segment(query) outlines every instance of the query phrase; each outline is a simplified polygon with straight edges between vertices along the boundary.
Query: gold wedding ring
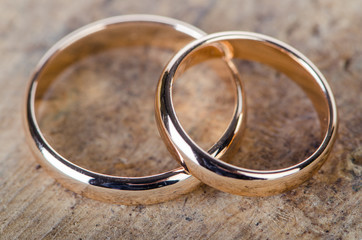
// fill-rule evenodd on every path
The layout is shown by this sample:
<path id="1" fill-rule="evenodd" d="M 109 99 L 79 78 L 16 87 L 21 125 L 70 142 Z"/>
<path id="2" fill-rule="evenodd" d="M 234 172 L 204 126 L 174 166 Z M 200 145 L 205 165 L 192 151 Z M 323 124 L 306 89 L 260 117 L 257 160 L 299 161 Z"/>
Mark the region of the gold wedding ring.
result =
<path id="1" fill-rule="evenodd" d="M 155 175 L 140 177 L 124 177 L 107 175 L 88 170 L 78 166 L 62 156 L 50 146 L 39 127 L 36 112 L 36 102 L 41 100 L 47 89 L 60 73 L 72 64 L 86 57 L 106 50 L 128 46 L 149 46 L 170 49 L 176 51 L 192 40 L 205 36 L 204 32 L 188 24 L 168 18 L 146 15 L 126 15 L 102 20 L 86 26 L 72 33 L 61 40 L 46 53 L 39 63 L 30 81 L 26 96 L 25 119 L 25 126 L 29 144 L 40 163 L 63 185 L 73 191 L 94 199 L 115 203 L 126 204 L 150 204 L 169 200 L 191 191 L 200 183 L 197 179 L 187 173 L 182 167 L 177 169 Z M 237 142 L 242 128 L 242 120 L 244 115 L 242 87 L 235 67 L 229 61 L 228 66 L 233 75 L 236 88 L 236 105 L 233 117 L 229 126 L 220 139 L 209 151 L 210 156 L 221 157 L 231 147 L 233 142 Z"/>
<path id="2" fill-rule="evenodd" d="M 52 47 L 40 61 L 31 79 L 27 90 L 25 110 L 25 127 L 29 144 L 38 160 L 58 181 L 71 190 L 93 199 L 122 204 L 152 204 L 172 199 L 191 191 L 203 182 L 222 191 L 240 195 L 255 196 L 264 196 L 276 194 L 289 190 L 310 178 L 322 165 L 328 157 L 336 138 L 338 122 L 335 100 L 327 82 L 321 73 L 306 57 L 285 43 L 264 35 L 246 32 L 224 32 L 208 35 L 193 26 L 170 18 L 148 15 L 127 15 L 102 20 L 86 26 L 68 35 Z M 73 163 L 57 152 L 46 140 L 39 126 L 37 116 L 37 107 L 49 87 L 61 73 L 73 64 L 91 55 L 115 48 L 133 46 L 149 46 L 172 50 L 176 53 L 163 71 L 156 90 L 155 107 L 157 125 L 161 136 L 173 157 L 183 166 L 167 172 L 154 175 L 141 177 L 125 177 L 108 175 L 88 170 Z M 260 62 L 270 66 L 287 75 L 303 89 L 312 102 L 318 114 L 321 128 L 322 141 L 318 147 L 309 157 L 297 164 L 283 169 L 262 171 L 238 167 L 222 161 L 232 156 L 234 148 L 239 144 L 244 127 L 246 111 L 242 84 L 238 73 L 232 61 L 235 58 Z M 217 142 L 207 152 L 200 148 L 188 135 L 179 122 L 172 101 L 173 82 L 189 68 L 208 59 L 223 58 L 234 80 L 235 105 L 232 118 L 226 130 Z"/>
<path id="3" fill-rule="evenodd" d="M 234 194 L 252 196 L 265 196 L 280 193 L 295 187 L 311 177 L 321 166 L 326 160 L 336 139 L 337 127 L 337 113 L 335 101 L 329 85 L 318 69 L 304 56 L 295 49 L 284 43 L 264 35 L 246 32 L 223 32 L 209 35 L 192 42 L 179 51 L 170 61 L 164 70 L 158 85 L 156 97 L 156 116 L 160 133 L 171 152 L 188 172 L 203 182 L 217 189 Z M 220 53 L 225 59 L 230 61 L 235 58 L 260 62 L 268 65 L 285 74 L 297 83 L 305 92 L 312 102 L 318 114 L 323 139 L 318 148 L 309 157 L 297 164 L 283 169 L 263 171 L 242 168 L 224 162 L 209 154 L 203 150 L 189 137 L 180 124 L 176 115 L 172 101 L 172 85 L 174 80 L 188 68 L 206 59 L 220 57 Z"/>

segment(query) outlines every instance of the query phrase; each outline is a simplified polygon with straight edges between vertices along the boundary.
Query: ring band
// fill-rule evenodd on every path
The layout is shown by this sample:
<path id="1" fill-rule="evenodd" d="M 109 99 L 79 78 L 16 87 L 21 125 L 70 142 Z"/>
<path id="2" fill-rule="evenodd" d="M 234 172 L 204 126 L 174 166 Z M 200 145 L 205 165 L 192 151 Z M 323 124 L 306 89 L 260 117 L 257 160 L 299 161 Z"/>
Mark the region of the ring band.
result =
<path id="1" fill-rule="evenodd" d="M 169 148 L 187 170 L 191 174 L 203 182 L 219 190 L 238 195 L 255 196 L 264 196 L 276 194 L 286 191 L 300 184 L 310 178 L 312 174 L 316 172 L 326 160 L 336 139 L 337 127 L 337 111 L 335 101 L 328 83 L 320 72 L 306 57 L 290 46 L 277 40 L 264 35 L 246 32 L 224 32 L 209 35 L 188 44 L 175 55 L 164 70 L 159 82 L 156 97 L 156 119 L 164 141 L 174 148 Z M 318 114 L 323 138 L 318 148 L 311 156 L 299 163 L 290 167 L 277 170 L 263 171 L 247 169 L 228 164 L 212 156 L 196 145 L 183 129 L 179 122 L 175 113 L 172 101 L 172 84 L 175 78 L 183 73 L 184 67 L 200 62 L 194 59 L 201 53 L 205 54 L 203 59 L 218 57 L 213 53 L 219 48 L 222 44 L 226 59 L 237 58 L 260 62 L 268 65 L 285 74 L 297 83 L 306 93 L 311 100 Z"/>
<path id="2" fill-rule="evenodd" d="M 40 163 L 61 183 L 67 188 L 90 198 L 109 202 L 129 205 L 134 204 L 152 204 L 172 199 L 189 192 L 200 184 L 198 180 L 187 173 L 182 167 L 166 172 L 154 175 L 142 177 L 123 177 L 106 175 L 87 170 L 66 159 L 54 150 L 45 139 L 39 127 L 36 116 L 35 102 L 42 97 L 44 93 L 55 78 L 64 70 L 73 63 L 89 55 L 117 47 L 125 46 L 144 45 L 170 49 L 176 51 L 192 40 L 206 35 L 204 32 L 190 25 L 173 19 L 149 15 L 127 15 L 102 20 L 86 26 L 68 35 L 52 47 L 44 56 L 39 63 L 32 77 L 27 90 L 25 116 L 25 126 L 29 145 Z M 210 154 L 221 157 L 237 138 L 235 135 L 241 132 L 238 126 L 242 124 L 243 109 L 241 105 L 243 96 L 239 77 L 234 79 L 237 86 L 237 106 L 233 116 L 234 126 L 231 125 L 220 139 L 210 150 Z M 239 75 L 232 66 L 228 63 L 234 77 Z"/>

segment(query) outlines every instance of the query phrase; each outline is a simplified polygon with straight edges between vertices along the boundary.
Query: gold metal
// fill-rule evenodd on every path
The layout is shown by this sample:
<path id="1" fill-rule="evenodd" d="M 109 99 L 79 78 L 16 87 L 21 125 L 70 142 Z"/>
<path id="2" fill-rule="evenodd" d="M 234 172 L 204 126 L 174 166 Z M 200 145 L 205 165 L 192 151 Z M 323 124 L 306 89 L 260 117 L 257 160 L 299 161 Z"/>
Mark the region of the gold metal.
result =
<path id="1" fill-rule="evenodd" d="M 124 177 L 107 175 L 87 170 L 78 166 L 62 156 L 52 148 L 44 137 L 38 124 L 36 116 L 36 101 L 41 100 L 48 87 L 62 71 L 72 64 L 90 55 L 113 48 L 132 46 L 153 46 L 177 51 L 187 43 L 194 39 L 207 35 L 197 28 L 182 22 L 168 18 L 148 15 L 127 15 L 102 20 L 86 26 L 68 35 L 52 47 L 40 61 L 31 79 L 27 90 L 25 110 L 25 127 L 29 144 L 39 162 L 61 183 L 67 188 L 90 198 L 120 204 L 152 204 L 172 199 L 189 192 L 198 186 L 200 182 L 189 174 L 182 168 L 176 169 L 155 175 L 140 177 Z M 243 102 L 242 88 L 238 74 L 232 64 L 228 63 L 235 79 L 237 103 L 233 122 L 221 138 L 208 152 L 212 155 L 221 157 L 232 141 L 237 142 L 240 128 L 234 129 L 241 124 L 244 109 L 241 106 Z"/>
<path id="2" fill-rule="evenodd" d="M 223 32 L 209 35 L 190 43 L 178 52 L 171 60 L 165 69 L 159 82 L 156 97 L 156 116 L 160 133 L 172 153 L 188 172 L 203 182 L 222 191 L 234 194 L 250 196 L 266 196 L 280 193 L 295 187 L 310 178 L 321 166 L 326 160 L 336 139 L 337 127 L 337 113 L 335 101 L 331 90 L 327 82 L 319 70 L 304 56 L 295 49 L 284 43 L 264 35 L 246 32 Z M 266 64 L 284 73 L 296 82 L 306 93 L 313 103 L 319 117 L 323 139 L 318 148 L 311 156 L 299 163 L 290 167 L 277 170 L 263 171 L 247 169 L 228 164 L 212 156 L 196 145 L 183 129 L 178 120 L 172 102 L 172 82 L 189 67 L 205 59 L 220 57 L 220 55 L 230 61 L 234 58 L 256 61 Z"/>

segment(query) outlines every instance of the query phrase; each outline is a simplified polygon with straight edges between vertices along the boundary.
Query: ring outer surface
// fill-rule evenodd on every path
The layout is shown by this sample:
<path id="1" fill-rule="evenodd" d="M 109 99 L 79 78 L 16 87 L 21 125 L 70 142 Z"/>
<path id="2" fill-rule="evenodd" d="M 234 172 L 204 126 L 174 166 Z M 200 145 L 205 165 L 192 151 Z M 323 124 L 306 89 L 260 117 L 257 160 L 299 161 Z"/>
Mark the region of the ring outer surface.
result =
<path id="1" fill-rule="evenodd" d="M 194 39 L 207 35 L 204 32 L 193 26 L 183 22 L 169 18 L 151 15 L 125 15 L 105 19 L 92 23 L 81 28 L 66 36 L 53 46 L 43 57 L 39 62 L 28 86 L 25 100 L 24 123 L 27 141 L 30 148 L 41 165 L 58 181 L 64 186 L 69 189 L 84 196 L 94 199 L 107 202 L 127 205 L 144 204 L 153 204 L 170 200 L 176 198 L 193 190 L 200 185 L 200 181 L 188 174 L 183 167 L 169 171 L 154 175 L 139 177 L 122 177 L 103 174 L 88 170 L 77 165 L 68 160 L 59 154 L 56 150 L 51 147 L 42 134 L 36 118 L 34 102 L 38 83 L 38 77 L 41 73 L 43 69 L 54 57 L 59 52 L 76 42 L 89 35 L 105 29 L 110 26 L 126 23 L 150 23 L 162 26 L 167 26 L 187 35 Z M 227 136 L 230 132 L 224 135 L 219 141 L 224 141 Z"/>

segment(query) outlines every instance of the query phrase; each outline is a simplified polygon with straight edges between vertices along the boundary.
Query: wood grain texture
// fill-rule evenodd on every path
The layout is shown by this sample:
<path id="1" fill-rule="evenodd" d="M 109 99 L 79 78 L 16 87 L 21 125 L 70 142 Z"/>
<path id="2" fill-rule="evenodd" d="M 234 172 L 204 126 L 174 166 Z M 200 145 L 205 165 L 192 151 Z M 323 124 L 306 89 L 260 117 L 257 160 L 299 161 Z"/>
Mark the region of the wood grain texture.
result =
<path id="1" fill-rule="evenodd" d="M 1 19 L 0 28 L 0 239 L 362 239 L 361 179 L 362 171 L 362 16 L 362 1 L 356 0 L 294 1 L 290 0 L 272 1 L 173 1 L 64 1 L 6 0 L 0 2 Z M 147 13 L 172 17 L 192 24 L 209 33 L 228 30 L 242 30 L 263 33 L 287 42 L 302 52 L 318 66 L 329 82 L 336 98 L 340 120 L 339 137 L 328 161 L 312 179 L 292 191 L 275 196 L 259 198 L 235 196 L 204 186 L 189 194 L 169 202 L 148 206 L 128 206 L 109 204 L 88 199 L 68 191 L 49 176 L 37 163 L 26 145 L 23 130 L 21 113 L 25 89 L 29 76 L 42 55 L 59 39 L 74 30 L 93 21 L 117 14 Z M 74 71 L 60 77 L 56 90 L 48 99 L 60 101 L 67 94 L 66 101 L 81 103 L 75 109 L 49 100 L 48 110 L 56 106 L 63 110 L 58 122 L 44 119 L 54 143 L 63 154 L 73 157 L 77 163 L 108 173 L 129 175 L 156 172 L 178 166 L 168 154 L 158 137 L 152 113 L 153 106 L 152 91 L 166 55 L 138 49 L 134 54 L 138 57 L 130 62 L 108 53 L 78 64 Z M 238 62 L 239 69 L 245 82 L 249 111 L 246 133 L 241 148 L 233 162 L 241 166 L 268 169 L 286 166 L 302 159 L 315 148 L 320 137 L 312 132 L 318 130 L 316 115 L 304 93 L 290 81 L 274 71 L 257 64 Z M 228 86 L 214 78 L 212 72 L 201 67 L 180 80 L 179 91 L 175 95 L 181 120 L 194 138 L 205 147 L 221 132 L 230 113 L 230 99 L 220 94 L 228 91 Z M 125 79 L 151 78 L 147 84 L 116 86 L 119 73 Z M 136 113 L 134 107 L 127 107 L 127 103 L 134 103 L 137 109 L 142 110 L 142 121 L 136 122 L 133 118 Z M 141 56 L 155 56 L 161 59 L 148 64 Z M 88 139 L 91 135 L 95 141 L 82 141 L 83 145 L 71 144 L 74 139 Z M 82 89 L 85 78 L 96 86 L 91 89 Z M 109 85 L 102 85 L 97 79 L 109 78 Z M 92 96 L 104 97 L 107 103 L 97 102 Z M 107 94 L 110 90 L 120 91 L 124 95 Z M 70 84 L 73 88 L 73 95 L 66 91 Z M 124 115 L 120 116 L 116 110 L 121 106 Z M 110 135 L 112 141 L 103 143 Z"/>

